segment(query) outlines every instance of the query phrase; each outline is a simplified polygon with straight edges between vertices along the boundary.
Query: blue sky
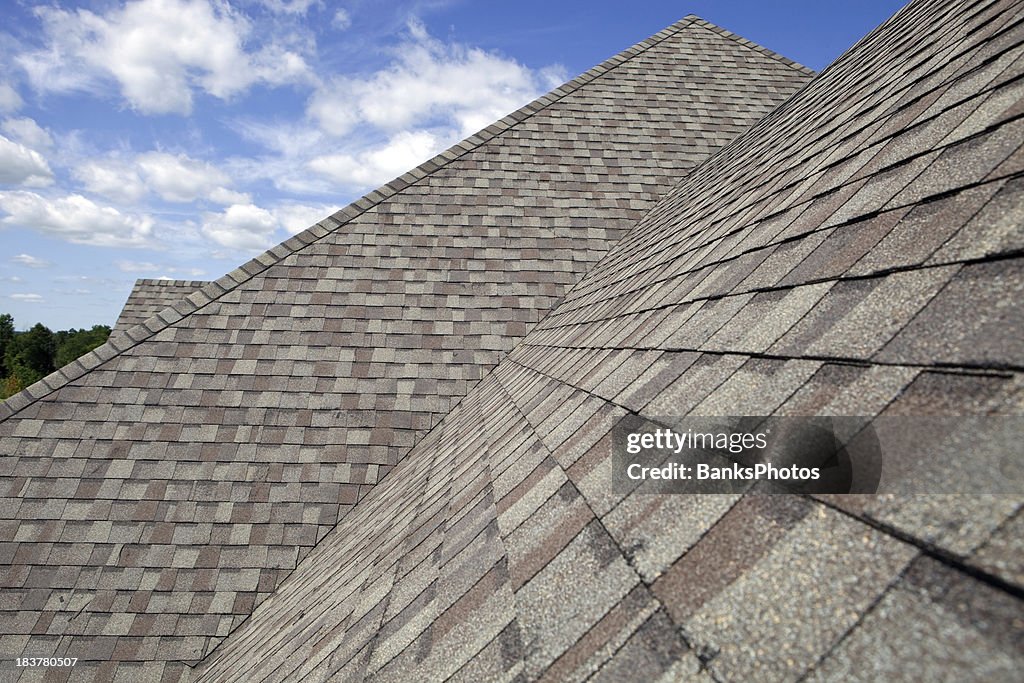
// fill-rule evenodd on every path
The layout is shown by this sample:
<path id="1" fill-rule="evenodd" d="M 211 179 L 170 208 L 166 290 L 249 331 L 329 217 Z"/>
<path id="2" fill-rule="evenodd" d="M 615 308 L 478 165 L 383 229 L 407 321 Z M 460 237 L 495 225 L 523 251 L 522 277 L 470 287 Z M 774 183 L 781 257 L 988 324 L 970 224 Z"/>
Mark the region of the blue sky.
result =
<path id="1" fill-rule="evenodd" d="M 327 2 L 307 0 L 134 0 L 76 3 L 3 2 L 0 45 L 0 312 L 12 313 L 20 330 L 40 321 L 54 329 L 113 323 L 136 278 L 213 279 L 577 74 L 691 12 L 818 70 L 903 5 L 899 2 L 658 2 L 419 0 Z"/>

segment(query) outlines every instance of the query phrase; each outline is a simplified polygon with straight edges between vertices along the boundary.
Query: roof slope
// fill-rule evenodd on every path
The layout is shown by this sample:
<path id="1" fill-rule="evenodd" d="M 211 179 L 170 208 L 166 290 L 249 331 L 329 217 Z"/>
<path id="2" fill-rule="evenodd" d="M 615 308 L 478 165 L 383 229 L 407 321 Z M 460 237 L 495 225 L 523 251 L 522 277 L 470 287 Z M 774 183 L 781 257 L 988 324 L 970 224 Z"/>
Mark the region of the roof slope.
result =
<path id="1" fill-rule="evenodd" d="M 200 681 L 350 680 L 678 680 L 1014 680 L 1024 667 L 1020 496 L 654 496 L 616 492 L 611 485 L 611 428 L 629 415 L 944 415 L 1022 412 L 1024 254 L 1024 10 L 1018 2 L 914 2 L 864 40 L 778 110 L 690 174 L 568 294 L 563 302 L 357 505 L 254 614 L 197 668 Z"/>
<path id="2" fill-rule="evenodd" d="M 687 18 L 571 82 L 180 302 L 0 406 L 0 451 L 3 455 L 0 543 L 10 570 L 5 573 L 0 659 L 61 653 L 79 657 L 78 675 L 174 677 L 228 634 L 360 497 L 481 378 L 650 207 L 686 171 L 806 82 L 808 71 L 694 18 Z"/>
<path id="3" fill-rule="evenodd" d="M 205 281 L 148 279 L 138 279 L 135 284 L 112 330 L 116 333 L 123 332 L 132 327 L 139 325 L 209 284 Z"/>

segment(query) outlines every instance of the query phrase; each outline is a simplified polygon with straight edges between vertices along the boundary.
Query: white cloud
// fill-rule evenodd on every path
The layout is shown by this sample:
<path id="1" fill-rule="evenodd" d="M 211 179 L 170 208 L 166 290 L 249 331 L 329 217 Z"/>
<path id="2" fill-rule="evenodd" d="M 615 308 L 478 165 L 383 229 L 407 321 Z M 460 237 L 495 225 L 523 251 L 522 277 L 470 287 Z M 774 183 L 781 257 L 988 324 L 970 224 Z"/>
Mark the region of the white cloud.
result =
<path id="1" fill-rule="evenodd" d="M 277 218 L 267 210 L 251 204 L 236 204 L 217 214 L 205 214 L 202 231 L 205 236 L 220 245 L 234 249 L 247 250 L 268 248 L 274 244 L 273 236 L 279 225 Z"/>
<path id="2" fill-rule="evenodd" d="M 89 191 L 118 201 L 131 203 L 137 201 L 147 194 L 148 189 L 134 165 L 122 160 L 110 159 L 99 161 L 90 161 L 73 169 L 72 173 L 84 186 Z"/>
<path id="3" fill-rule="evenodd" d="M 10 85 L 6 83 L 0 82 L 0 113 L 11 113 L 18 110 L 23 104 L 22 99 L 16 90 Z"/>
<path id="4" fill-rule="evenodd" d="M 322 0 L 261 0 L 260 4 L 264 6 L 272 12 L 278 14 L 305 15 L 312 6 L 322 6 Z"/>
<path id="5" fill-rule="evenodd" d="M 146 246 L 150 243 L 153 225 L 152 219 L 145 216 L 127 215 L 111 207 L 100 206 L 80 195 L 74 194 L 63 197 L 49 198 L 27 191 L 0 191 L 0 210 L 8 215 L 0 220 L 0 224 L 22 227 L 65 239 L 75 243 L 103 246 Z"/>
<path id="6" fill-rule="evenodd" d="M 564 80 L 564 68 L 551 66 L 537 71 L 494 53 L 455 44 L 446 44 L 430 37 L 421 24 L 412 23 L 390 66 L 363 76 L 338 77 L 321 84 L 307 103 L 305 122 L 271 122 L 248 119 L 232 120 L 233 128 L 244 137 L 263 146 L 272 154 L 246 159 L 235 158 L 224 164 L 234 177 L 248 182 L 270 181 L 277 189 L 294 194 L 329 195 L 337 192 L 339 182 L 349 190 L 364 190 L 388 181 L 517 108 Z"/>
<path id="7" fill-rule="evenodd" d="M 149 273 L 157 271 L 162 268 L 160 265 L 149 262 L 129 261 L 118 261 L 117 264 L 118 269 L 123 272 L 134 273 Z"/>
<path id="8" fill-rule="evenodd" d="M 309 151 L 321 148 L 325 137 L 321 131 L 308 125 L 297 124 L 288 122 L 282 123 L 270 123 L 248 119 L 233 121 L 233 126 L 237 132 L 247 139 L 257 143 L 266 148 L 284 155 L 300 155 Z"/>
<path id="9" fill-rule="evenodd" d="M 445 44 L 429 36 L 421 23 L 409 24 L 409 38 L 396 50 L 393 64 L 364 78 L 338 77 L 321 86 L 307 102 L 307 116 L 329 135 L 384 141 L 374 145 L 331 144 L 338 152 L 322 155 L 323 143 L 305 130 L 300 138 L 298 129 L 249 129 L 249 134 L 268 147 L 288 154 L 287 149 L 305 149 L 305 167 L 322 177 L 356 188 L 375 186 L 399 176 L 463 138 L 494 122 L 564 80 L 564 68 L 552 66 L 536 71 L 500 55 L 457 44 Z M 287 171 L 274 179 L 278 186 L 292 191 L 317 190 L 322 187 Z"/>
<path id="10" fill-rule="evenodd" d="M 271 211 L 284 229 L 290 234 L 294 234 L 306 229 L 323 219 L 338 211 L 340 207 L 329 205 L 319 205 L 315 206 L 292 203 L 288 203 L 276 207 Z"/>
<path id="11" fill-rule="evenodd" d="M 225 2 L 202 0 L 135 0 L 101 15 L 81 8 L 73 11 L 49 7 L 36 8 L 48 40 L 45 47 L 17 58 L 35 88 L 41 91 L 97 90 L 105 81 L 114 80 L 132 108 L 146 114 L 191 113 L 194 89 L 222 99 L 239 94 L 258 82 L 274 85 L 307 81 L 312 77 L 303 56 L 272 41 L 256 50 L 246 50 L 254 34 L 251 22 Z"/>
<path id="12" fill-rule="evenodd" d="M 143 274 L 148 273 L 162 272 L 172 274 L 186 274 L 192 277 L 199 277 L 204 275 L 206 272 L 198 268 L 180 268 L 172 266 L 143 261 L 120 260 L 116 262 L 118 269 L 123 272 L 130 273 L 139 273 Z M 165 275 L 159 279 L 173 279 Z"/>
<path id="13" fill-rule="evenodd" d="M 348 12 L 342 8 L 338 8 L 335 13 L 332 20 L 332 25 L 339 30 L 347 30 L 351 25 L 351 18 Z"/>
<path id="14" fill-rule="evenodd" d="M 43 156 L 34 150 L 27 147 L 0 134 L 0 183 L 15 184 L 23 184 L 27 186 L 38 187 L 48 185 L 53 182 L 53 174 Z"/>
<path id="15" fill-rule="evenodd" d="M 9 298 L 14 300 L 23 301 L 27 303 L 42 303 L 46 300 L 41 295 L 34 293 L 17 293 L 9 295 Z"/>
<path id="16" fill-rule="evenodd" d="M 342 153 L 317 157 L 309 161 L 309 166 L 313 171 L 350 186 L 375 186 L 391 180 L 430 158 L 445 145 L 438 137 L 427 131 L 400 132 L 380 147 L 363 150 L 354 154 Z"/>
<path id="17" fill-rule="evenodd" d="M 309 160 L 321 154 L 326 144 L 336 148 L 343 145 L 338 142 L 326 142 L 326 135 L 318 129 L 307 124 L 259 122 L 247 119 L 233 121 L 233 128 L 247 139 L 268 149 L 274 153 L 248 158 L 232 158 L 223 165 L 239 183 L 270 181 L 277 189 L 294 194 L 334 194 L 337 190 L 336 184 L 329 183 L 325 178 L 309 172 L 307 164 Z"/>
<path id="18" fill-rule="evenodd" d="M 430 37 L 421 24 L 414 23 L 409 25 L 412 39 L 397 49 L 397 61 L 366 79 L 339 77 L 316 92 L 308 104 L 308 114 L 330 133 L 338 135 L 349 133 L 357 124 L 365 122 L 387 131 L 405 130 L 415 123 L 421 128 L 428 121 L 456 127 L 461 136 L 469 135 L 527 103 L 562 80 L 563 69 L 552 66 L 537 73 L 513 60 L 476 48 L 444 43 Z"/>
<path id="19" fill-rule="evenodd" d="M 308 115 L 316 121 L 322 129 L 334 135 L 343 135 L 351 132 L 362 120 L 357 93 L 341 79 L 336 79 L 331 85 L 319 91 L 310 99 L 307 109 Z"/>
<path id="20" fill-rule="evenodd" d="M 28 254 L 22 253 L 11 258 L 10 260 L 21 265 L 33 268 L 45 268 L 51 266 L 50 262 L 38 258 Z"/>
<path id="21" fill-rule="evenodd" d="M 118 201 L 136 202 L 151 191 L 168 202 L 187 203 L 202 199 L 221 204 L 246 203 L 250 201 L 249 195 L 232 190 L 228 187 L 230 180 L 227 174 L 209 163 L 180 154 L 175 155 L 164 152 L 149 152 L 138 155 L 132 160 L 114 158 L 97 161 L 90 161 L 74 169 L 73 174 L 90 191 Z"/>
<path id="22" fill-rule="evenodd" d="M 249 198 L 243 194 L 231 191 L 225 187 L 231 182 L 227 175 L 208 163 L 190 158 L 182 154 L 176 155 L 160 152 L 151 152 L 140 155 L 137 159 L 137 164 L 146 179 L 148 186 L 164 200 L 183 203 L 205 198 L 223 204 L 246 202 Z"/>
<path id="23" fill-rule="evenodd" d="M 208 196 L 211 201 L 219 204 L 226 205 L 236 203 L 247 203 L 251 201 L 251 194 L 239 192 L 218 187 L 213 189 Z"/>
<path id="24" fill-rule="evenodd" d="M 49 149 L 53 144 L 53 140 L 48 131 L 39 126 L 35 120 L 27 117 L 5 119 L 0 125 L 0 129 L 12 139 L 34 149 Z"/>

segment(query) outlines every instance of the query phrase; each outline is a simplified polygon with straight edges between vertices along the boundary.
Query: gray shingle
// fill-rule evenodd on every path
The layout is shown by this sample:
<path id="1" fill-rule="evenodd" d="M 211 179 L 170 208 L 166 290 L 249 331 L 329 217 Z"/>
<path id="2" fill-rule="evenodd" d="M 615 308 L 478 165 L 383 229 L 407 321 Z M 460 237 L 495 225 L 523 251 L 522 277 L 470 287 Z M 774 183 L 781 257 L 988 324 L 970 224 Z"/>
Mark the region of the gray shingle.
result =
<path id="1" fill-rule="evenodd" d="M 967 577 L 948 570 L 929 558 L 922 558 L 914 563 L 908 576 L 887 592 L 881 600 L 817 667 L 809 680 L 846 680 L 863 681 L 906 678 L 908 672 L 907 661 L 914 661 L 913 675 L 938 680 L 1013 680 L 1021 665 L 1019 611 L 996 591 Z"/>

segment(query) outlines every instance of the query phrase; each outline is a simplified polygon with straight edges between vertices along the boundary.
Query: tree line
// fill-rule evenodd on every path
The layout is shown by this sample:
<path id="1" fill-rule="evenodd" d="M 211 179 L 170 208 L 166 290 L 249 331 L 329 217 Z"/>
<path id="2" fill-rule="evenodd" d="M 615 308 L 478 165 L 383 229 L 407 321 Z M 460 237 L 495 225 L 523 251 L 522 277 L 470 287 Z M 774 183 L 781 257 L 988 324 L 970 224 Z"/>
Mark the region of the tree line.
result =
<path id="1" fill-rule="evenodd" d="M 107 325 L 96 325 L 89 329 L 71 329 L 54 332 L 40 323 L 25 331 L 19 332 L 15 330 L 13 315 L 0 313 L 0 386 L 0 399 L 7 398 L 104 343 L 112 331 Z"/>

